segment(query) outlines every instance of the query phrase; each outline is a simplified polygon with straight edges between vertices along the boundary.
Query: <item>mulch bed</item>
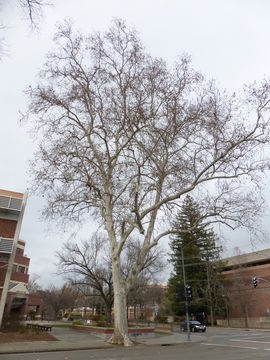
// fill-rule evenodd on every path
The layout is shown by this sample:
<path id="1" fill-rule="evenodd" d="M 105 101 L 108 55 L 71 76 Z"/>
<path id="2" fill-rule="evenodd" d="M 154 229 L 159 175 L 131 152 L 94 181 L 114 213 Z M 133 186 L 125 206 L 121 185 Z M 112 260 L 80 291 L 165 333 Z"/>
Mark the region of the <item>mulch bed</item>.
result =
<path id="1" fill-rule="evenodd" d="M 0 331 L 0 343 L 22 342 L 33 341 L 57 341 L 57 339 L 52 335 L 46 332 L 41 332 L 27 331 L 23 332 L 15 331 Z"/>

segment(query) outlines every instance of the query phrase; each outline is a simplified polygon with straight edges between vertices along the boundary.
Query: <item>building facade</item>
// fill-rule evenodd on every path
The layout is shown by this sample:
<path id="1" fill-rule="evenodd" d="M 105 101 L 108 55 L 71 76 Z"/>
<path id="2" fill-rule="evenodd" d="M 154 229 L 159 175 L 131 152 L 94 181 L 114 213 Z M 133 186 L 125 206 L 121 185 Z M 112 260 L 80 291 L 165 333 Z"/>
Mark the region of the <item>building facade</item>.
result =
<path id="1" fill-rule="evenodd" d="M 42 299 L 38 296 L 29 294 L 28 287 L 29 276 L 28 271 L 30 260 L 24 253 L 25 247 L 25 242 L 19 239 L 20 230 L 23 218 L 24 209 L 26 204 L 26 194 L 10 191 L 0 189 L 0 300 L 0 326 L 4 316 L 11 318 L 22 319 L 26 317 L 29 312 L 35 313 L 36 317 L 39 318 L 42 310 Z"/>
<path id="2" fill-rule="evenodd" d="M 270 328 L 270 249 L 240 255 L 225 259 L 225 268 L 223 272 L 225 290 L 227 301 L 227 316 L 226 323 L 232 326 L 263 328 Z M 257 286 L 254 286 L 253 278 L 256 279 Z"/>

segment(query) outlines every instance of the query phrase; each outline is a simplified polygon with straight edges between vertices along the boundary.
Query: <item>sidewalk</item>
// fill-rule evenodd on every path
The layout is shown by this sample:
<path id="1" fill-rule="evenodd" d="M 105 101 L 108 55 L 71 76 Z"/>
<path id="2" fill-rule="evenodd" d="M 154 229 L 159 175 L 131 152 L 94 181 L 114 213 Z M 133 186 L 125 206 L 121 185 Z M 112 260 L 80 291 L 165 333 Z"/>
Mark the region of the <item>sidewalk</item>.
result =
<path id="1" fill-rule="evenodd" d="M 66 351 L 71 350 L 100 349 L 109 348 L 114 347 L 97 336 L 77 332 L 72 330 L 66 329 L 53 328 L 52 334 L 59 340 L 57 341 L 36 341 L 28 342 L 6 343 L 1 344 L 0 350 L 0 354 L 24 353 L 39 352 Z M 185 333 L 174 333 L 170 335 L 159 336 L 154 338 L 146 337 L 137 339 L 136 342 L 146 346 L 151 346 L 158 345 L 163 346 L 183 343 L 187 341 L 187 337 Z M 205 340 L 203 335 L 192 334 L 191 342 L 200 342 Z"/>

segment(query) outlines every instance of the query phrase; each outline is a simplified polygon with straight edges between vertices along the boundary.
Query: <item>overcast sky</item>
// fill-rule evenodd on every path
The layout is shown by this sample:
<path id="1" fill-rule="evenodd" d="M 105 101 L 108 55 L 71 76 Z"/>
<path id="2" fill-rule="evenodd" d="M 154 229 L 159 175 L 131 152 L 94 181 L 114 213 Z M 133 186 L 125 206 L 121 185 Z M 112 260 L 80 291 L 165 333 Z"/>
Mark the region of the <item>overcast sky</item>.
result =
<path id="1" fill-rule="evenodd" d="M 1 22 L 5 27 L 0 34 L 5 40 L 6 55 L 0 64 L 0 188 L 22 192 L 28 189 L 28 163 L 34 151 L 34 144 L 25 127 L 19 126 L 19 111 L 26 109 L 26 100 L 22 91 L 37 79 L 37 74 L 43 63 L 47 52 L 53 47 L 52 37 L 55 31 L 55 25 L 67 18 L 73 19 L 75 26 L 86 33 L 107 29 L 113 17 L 119 17 L 125 19 L 127 23 L 137 29 L 146 48 L 153 56 L 162 57 L 171 64 L 183 52 L 191 55 L 194 67 L 208 77 L 216 79 L 217 84 L 232 92 L 241 89 L 244 84 L 270 76 L 270 48 L 269 44 L 270 32 L 270 0 L 262 0 L 150 0 L 54 0 L 54 6 L 46 9 L 38 32 L 31 32 L 14 0 L 2 0 L 3 4 L 0 13 Z M 69 234 L 61 234 L 54 231 L 49 231 L 47 225 L 39 221 L 39 214 L 43 200 L 30 196 L 28 202 L 20 238 L 26 241 L 26 253 L 31 258 L 30 273 L 39 273 L 41 285 L 46 286 L 52 283 L 59 284 L 60 280 L 55 274 L 55 253 Z M 269 247 L 270 243 L 258 243 L 252 248 L 247 232 L 226 232 L 227 239 L 225 243 L 226 254 L 233 254 L 233 248 L 237 246 L 244 252 Z M 266 230 L 269 219 L 267 214 L 263 223 Z M 91 232 L 95 224 L 86 230 Z"/>

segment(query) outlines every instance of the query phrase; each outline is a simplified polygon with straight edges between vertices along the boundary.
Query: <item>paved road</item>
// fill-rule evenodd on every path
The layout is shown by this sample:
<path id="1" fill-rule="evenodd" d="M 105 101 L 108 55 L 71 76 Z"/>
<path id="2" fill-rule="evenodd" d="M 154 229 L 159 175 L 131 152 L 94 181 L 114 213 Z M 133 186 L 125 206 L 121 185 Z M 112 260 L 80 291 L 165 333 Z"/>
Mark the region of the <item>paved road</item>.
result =
<path id="1" fill-rule="evenodd" d="M 14 354 L 6 354 L 0 355 L 0 360 L 89 360 L 93 359 L 100 360 L 161 360 L 193 360 L 197 359 L 204 360 L 246 360 L 269 359 L 270 355 L 270 331 L 248 331 L 232 329 L 208 328 L 200 343 L 193 342 L 167 346 L 155 345 L 138 345 L 131 348 L 113 347 L 115 348 L 85 350 L 63 351 L 56 351 L 42 353 Z M 59 339 L 63 336 L 66 340 L 69 336 L 71 341 L 75 341 L 74 336 L 78 336 L 78 341 L 85 337 L 85 340 L 89 339 L 89 334 L 83 334 L 79 333 L 75 335 L 67 330 L 55 329 L 56 335 Z M 192 333 L 191 338 L 194 338 Z"/>
<path id="2" fill-rule="evenodd" d="M 186 360 L 193 360 L 197 359 L 204 360 L 252 360 L 269 359 L 269 352 L 259 349 L 236 348 L 223 346 L 207 346 L 202 344 L 194 343 L 192 344 L 185 344 L 169 346 L 138 346 L 131 348 L 118 348 L 110 349 L 88 350 L 82 350 L 66 352 L 43 353 L 27 354 L 18 354 L 4 355 L 0 356 L 0 360 L 154 360 L 177 360 L 181 359 Z"/>
<path id="3" fill-rule="evenodd" d="M 202 341 L 202 345 L 210 347 L 213 346 L 221 346 L 229 348 L 235 348 L 260 351 L 261 350 L 268 352 L 268 356 L 270 357 L 270 331 L 255 330 L 251 330 L 245 331 L 246 330 L 226 329 L 219 329 L 215 328 L 213 329 L 208 329 L 208 332 L 206 334 L 206 341 Z"/>

